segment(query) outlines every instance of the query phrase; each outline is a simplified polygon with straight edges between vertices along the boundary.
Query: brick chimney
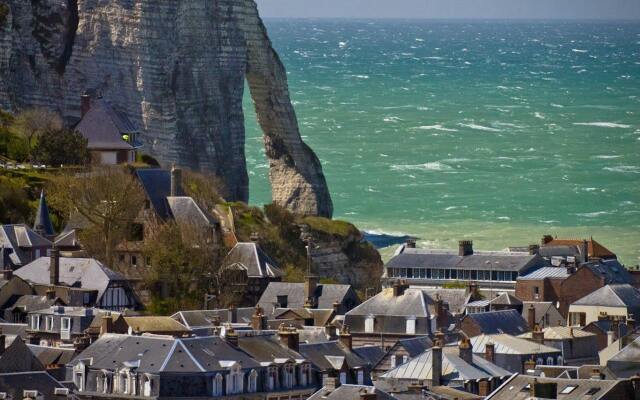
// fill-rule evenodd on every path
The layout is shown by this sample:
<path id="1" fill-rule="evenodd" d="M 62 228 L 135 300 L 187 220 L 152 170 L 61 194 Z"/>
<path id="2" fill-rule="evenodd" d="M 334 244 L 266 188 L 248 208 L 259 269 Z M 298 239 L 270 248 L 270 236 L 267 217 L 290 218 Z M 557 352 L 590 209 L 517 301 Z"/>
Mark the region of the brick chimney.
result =
<path id="1" fill-rule="evenodd" d="M 442 327 L 448 324 L 446 311 L 444 307 L 444 303 L 439 294 L 436 294 L 435 308 L 436 320 L 436 326 L 438 327 Z"/>
<path id="2" fill-rule="evenodd" d="M 459 344 L 459 357 L 469 364 L 473 363 L 472 355 L 473 357 L 473 349 L 470 342 L 469 338 L 467 336 L 463 336 Z"/>
<path id="3" fill-rule="evenodd" d="M 325 336 L 327 336 L 329 341 L 333 341 L 338 339 L 338 337 L 336 333 L 336 327 L 330 324 L 326 324 L 324 328 L 325 332 Z"/>
<path id="4" fill-rule="evenodd" d="M 430 387 L 440 386 L 442 382 L 441 383 L 442 377 L 442 347 L 436 345 L 431 348 L 432 354 L 432 386 Z"/>
<path id="5" fill-rule="evenodd" d="M 227 343 L 235 347 L 237 347 L 239 342 L 239 337 L 238 333 L 234 330 L 230 323 L 226 326 L 225 335 L 225 339 Z"/>
<path id="6" fill-rule="evenodd" d="M 538 324 L 535 324 L 532 333 L 532 340 L 538 343 L 543 344 L 544 340 L 544 333 L 540 328 Z"/>
<path id="7" fill-rule="evenodd" d="M 472 255 L 473 253 L 473 242 L 470 240 L 461 240 L 463 241 L 459 241 L 459 250 L 458 255 L 461 256 L 465 256 Z"/>
<path id="8" fill-rule="evenodd" d="M 350 329 L 348 325 L 343 325 L 340 331 L 338 339 L 341 344 L 342 344 L 350 350 L 352 350 L 352 336 L 350 332 Z"/>
<path id="9" fill-rule="evenodd" d="M 299 334 L 296 328 L 292 326 L 286 327 L 282 324 L 281 324 L 278 331 L 279 338 L 281 343 L 285 346 L 292 350 L 297 352 L 299 349 Z"/>
<path id="10" fill-rule="evenodd" d="M 47 288 L 46 294 L 46 298 L 49 300 L 53 300 L 56 298 L 56 294 L 55 287 L 51 286 Z"/>
<path id="11" fill-rule="evenodd" d="M 534 330 L 536 323 L 536 313 L 535 308 L 533 304 L 531 304 L 529 308 L 527 310 L 527 319 L 530 330 Z"/>
<path id="12" fill-rule="evenodd" d="M 91 96 L 87 93 L 85 91 L 85 93 L 81 95 L 81 117 L 84 117 L 90 109 L 91 107 Z"/>
<path id="13" fill-rule="evenodd" d="M 316 293 L 317 287 L 319 283 L 319 277 L 315 275 L 309 274 L 305 276 L 304 288 L 305 304 L 304 303 L 305 308 L 315 308 L 317 304 Z"/>
<path id="14" fill-rule="evenodd" d="M 324 374 L 323 377 L 323 386 L 326 390 L 331 391 L 332 391 L 340 387 L 340 382 L 338 378 L 333 376 L 331 376 L 328 374 Z"/>
<path id="15" fill-rule="evenodd" d="M 532 358 L 524 362 L 524 372 L 527 373 L 527 371 L 532 370 L 534 370 L 536 366 L 536 362 Z"/>
<path id="16" fill-rule="evenodd" d="M 635 322 L 633 314 L 628 314 L 627 321 L 626 319 L 627 330 L 628 332 L 632 332 L 635 328 Z"/>
<path id="17" fill-rule="evenodd" d="M 109 333 L 113 333 L 113 319 L 110 313 L 106 313 L 101 317 L 100 334 L 101 335 L 103 335 Z"/>
<path id="18" fill-rule="evenodd" d="M 13 276 L 13 270 L 7 267 L 7 268 L 2 271 L 3 279 L 6 280 L 10 280 Z"/>
<path id="19" fill-rule="evenodd" d="M 171 169 L 170 192 L 171 196 L 182 196 L 182 170 L 173 164 Z"/>
<path id="20" fill-rule="evenodd" d="M 264 314 L 263 310 L 260 306 L 256 306 L 254 313 L 252 316 L 251 321 L 251 326 L 253 330 L 266 330 L 267 328 L 267 318 Z"/>
<path id="21" fill-rule="evenodd" d="M 553 382 L 548 382 L 542 383 L 537 381 L 535 378 L 531 386 L 530 392 L 532 397 L 536 398 L 551 399 L 557 399 L 557 383 Z"/>
<path id="22" fill-rule="evenodd" d="M 232 305 L 229 306 L 227 313 L 227 322 L 232 323 L 237 323 L 237 310 L 236 306 L 232 304 Z"/>
<path id="23" fill-rule="evenodd" d="M 434 345 L 442 347 L 445 346 L 445 337 L 444 333 L 440 330 L 437 330 L 435 334 L 436 341 L 435 339 Z"/>
<path id="24" fill-rule="evenodd" d="M 393 285 L 393 296 L 396 297 L 404 295 L 405 292 L 407 288 L 408 290 L 409 285 L 404 281 L 395 281 Z"/>
<path id="25" fill-rule="evenodd" d="M 592 368 L 590 379 L 595 380 L 602 380 L 605 378 L 604 374 L 602 374 L 599 368 Z"/>
<path id="26" fill-rule="evenodd" d="M 490 342 L 488 342 L 485 346 L 485 359 L 491 363 L 495 363 L 495 347 L 494 343 Z"/>
<path id="27" fill-rule="evenodd" d="M 491 382 L 486 379 L 482 379 L 479 383 L 479 388 L 478 395 L 482 397 L 484 397 L 488 396 L 491 392 Z"/>
<path id="28" fill-rule="evenodd" d="M 412 248 L 412 249 L 416 248 L 416 240 L 414 239 L 407 239 L 406 242 L 406 248 Z"/>
<path id="29" fill-rule="evenodd" d="M 529 255 L 538 255 L 540 250 L 540 246 L 536 244 L 532 244 L 528 246 Z"/>
<path id="30" fill-rule="evenodd" d="M 541 240 L 541 245 L 544 246 L 548 244 L 549 243 L 554 240 L 552 235 L 544 235 Z"/>
<path id="31" fill-rule="evenodd" d="M 55 286 L 59 285 L 60 269 L 60 255 L 59 251 L 56 247 L 52 247 L 50 251 L 50 284 Z"/>

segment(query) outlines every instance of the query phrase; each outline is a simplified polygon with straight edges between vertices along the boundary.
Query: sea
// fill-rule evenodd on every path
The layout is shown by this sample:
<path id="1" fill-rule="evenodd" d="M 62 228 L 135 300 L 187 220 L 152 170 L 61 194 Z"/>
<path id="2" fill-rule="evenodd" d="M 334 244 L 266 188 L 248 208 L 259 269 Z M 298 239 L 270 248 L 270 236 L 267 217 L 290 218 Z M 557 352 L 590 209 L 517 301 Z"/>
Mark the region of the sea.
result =
<path id="1" fill-rule="evenodd" d="M 287 70 L 290 94 L 297 113 L 302 138 L 318 153 L 334 200 L 335 218 L 348 220 L 369 233 L 416 237 L 420 246 L 431 248 L 456 248 L 458 239 L 473 240 L 475 248 L 494 250 L 537 243 L 545 233 L 564 238 L 593 238 L 615 252 L 628 267 L 640 264 L 640 23 L 620 21 L 506 21 L 266 19 L 268 33 Z M 261 134 L 249 95 L 245 95 L 246 151 L 250 176 L 251 204 L 269 204 L 271 196 Z M 387 258 L 393 249 L 382 250 Z"/>

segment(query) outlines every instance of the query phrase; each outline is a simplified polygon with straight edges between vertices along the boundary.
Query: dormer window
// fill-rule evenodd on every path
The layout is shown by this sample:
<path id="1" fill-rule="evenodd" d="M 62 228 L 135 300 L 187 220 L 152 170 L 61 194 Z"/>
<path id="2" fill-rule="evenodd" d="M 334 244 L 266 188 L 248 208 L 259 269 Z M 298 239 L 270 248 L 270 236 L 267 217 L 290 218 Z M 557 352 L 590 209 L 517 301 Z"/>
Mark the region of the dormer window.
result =
<path id="1" fill-rule="evenodd" d="M 406 334 L 415 334 L 416 332 L 416 317 L 414 316 L 410 316 L 406 321 Z"/>
<path id="2" fill-rule="evenodd" d="M 219 373 L 214 377 L 213 382 L 213 388 L 212 392 L 213 396 L 222 396 L 223 394 L 223 379 L 222 375 Z"/>
<path id="3" fill-rule="evenodd" d="M 34 330 L 40 330 L 40 315 L 32 315 L 31 318 L 31 329 Z"/>
<path id="4" fill-rule="evenodd" d="M 372 315 L 368 316 L 367 316 L 365 320 L 365 331 L 366 333 L 370 333 L 374 332 L 374 320 L 375 320 L 374 316 L 370 316 Z"/>

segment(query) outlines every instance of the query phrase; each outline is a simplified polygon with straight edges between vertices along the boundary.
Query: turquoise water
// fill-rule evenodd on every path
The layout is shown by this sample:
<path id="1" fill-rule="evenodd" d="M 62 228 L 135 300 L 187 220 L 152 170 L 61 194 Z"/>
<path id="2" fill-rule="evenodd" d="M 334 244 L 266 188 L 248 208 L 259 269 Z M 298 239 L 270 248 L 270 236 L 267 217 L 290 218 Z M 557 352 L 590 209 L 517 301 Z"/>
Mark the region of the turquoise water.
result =
<path id="1" fill-rule="evenodd" d="M 269 33 L 288 71 L 290 89 L 304 138 L 321 158 L 334 201 L 336 218 L 346 219 L 367 230 L 417 235 L 425 247 L 453 247 L 460 238 L 473 239 L 477 248 L 492 249 L 538 242 L 544 233 L 578 238 L 591 236 L 616 252 L 628 266 L 640 262 L 640 24 L 627 22 L 576 22 L 432 21 L 266 20 Z M 246 98 L 247 152 L 251 182 L 251 202 L 259 205 L 270 201 L 266 162 L 252 104 Z"/>

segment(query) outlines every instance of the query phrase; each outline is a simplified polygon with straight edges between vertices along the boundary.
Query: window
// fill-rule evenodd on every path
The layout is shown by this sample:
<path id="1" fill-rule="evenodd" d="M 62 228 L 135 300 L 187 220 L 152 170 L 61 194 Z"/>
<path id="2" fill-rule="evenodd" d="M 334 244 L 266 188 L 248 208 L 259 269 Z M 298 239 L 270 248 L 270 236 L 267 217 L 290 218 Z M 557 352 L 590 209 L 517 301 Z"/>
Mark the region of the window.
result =
<path id="1" fill-rule="evenodd" d="M 131 265 L 135 267 L 137 266 L 137 257 L 134 255 L 132 255 L 131 258 Z"/>
<path id="2" fill-rule="evenodd" d="M 405 364 L 407 363 L 409 359 L 408 355 L 403 355 L 402 358 L 402 363 Z"/>
<path id="3" fill-rule="evenodd" d="M 415 334 L 416 330 L 416 321 L 415 317 L 410 317 L 410 318 L 406 320 L 406 333 L 409 334 Z"/>
<path id="4" fill-rule="evenodd" d="M 414 269 L 410 268 L 408 268 L 407 271 L 407 278 L 413 278 L 414 276 Z"/>
<path id="5" fill-rule="evenodd" d="M 269 391 L 270 390 L 274 390 L 277 380 L 277 368 L 273 367 L 269 369 L 268 376 L 268 382 L 267 382 Z"/>
<path id="6" fill-rule="evenodd" d="M 578 386 L 570 385 L 568 386 L 566 386 L 563 390 L 558 393 L 562 394 L 569 394 L 573 392 L 577 387 Z"/>
<path id="7" fill-rule="evenodd" d="M 455 270 L 451 270 L 451 279 L 458 279 L 458 271 L 454 269 Z"/>
<path id="8" fill-rule="evenodd" d="M 288 304 L 288 296 L 286 295 L 278 295 L 277 298 L 278 307 L 281 308 L 287 308 Z"/>
<path id="9" fill-rule="evenodd" d="M 396 361 L 396 355 L 391 355 L 390 360 L 391 368 L 395 368 L 397 364 Z"/>
<path id="10" fill-rule="evenodd" d="M 39 330 L 40 328 L 40 315 L 32 315 L 31 318 L 31 329 L 34 330 Z"/>
<path id="11" fill-rule="evenodd" d="M 563 358 L 562 356 L 558 356 L 557 363 L 559 365 L 563 365 Z"/>
<path id="12" fill-rule="evenodd" d="M 213 381 L 213 396 L 221 396 L 223 393 L 223 378 L 222 376 L 219 372 L 215 377 Z"/>
<path id="13" fill-rule="evenodd" d="M 48 331 L 52 331 L 53 329 L 53 316 L 46 316 L 45 319 L 45 329 Z"/>
<path id="14" fill-rule="evenodd" d="M 554 361 L 553 357 L 548 357 L 547 360 L 547 365 L 554 365 Z"/>
<path id="15" fill-rule="evenodd" d="M 365 321 L 365 331 L 366 333 L 370 333 L 374 332 L 374 317 L 372 316 L 368 316 Z"/>
<path id="16" fill-rule="evenodd" d="M 544 365 L 544 360 L 542 358 L 538 358 L 536 361 L 536 365 Z"/>
<path id="17" fill-rule="evenodd" d="M 426 279 L 426 270 L 424 269 L 420 269 L 420 278 L 424 279 L 425 277 Z"/>
<path id="18" fill-rule="evenodd" d="M 359 385 L 363 385 L 364 383 L 364 371 L 360 370 L 358 370 L 357 373 L 357 384 Z"/>
<path id="19" fill-rule="evenodd" d="M 341 384 L 347 384 L 347 376 L 346 372 L 340 372 L 339 379 Z"/>
<path id="20" fill-rule="evenodd" d="M 257 382 L 258 374 L 256 370 L 251 370 L 248 381 L 248 391 L 249 393 L 253 393 L 257 392 Z"/>
<path id="21" fill-rule="evenodd" d="M 432 270 L 430 269 L 426 269 L 426 275 L 428 279 L 432 278 Z"/>
<path id="22" fill-rule="evenodd" d="M 147 377 L 144 378 L 143 391 L 143 395 L 147 397 L 150 397 L 152 394 L 152 378 L 147 376 Z"/>

